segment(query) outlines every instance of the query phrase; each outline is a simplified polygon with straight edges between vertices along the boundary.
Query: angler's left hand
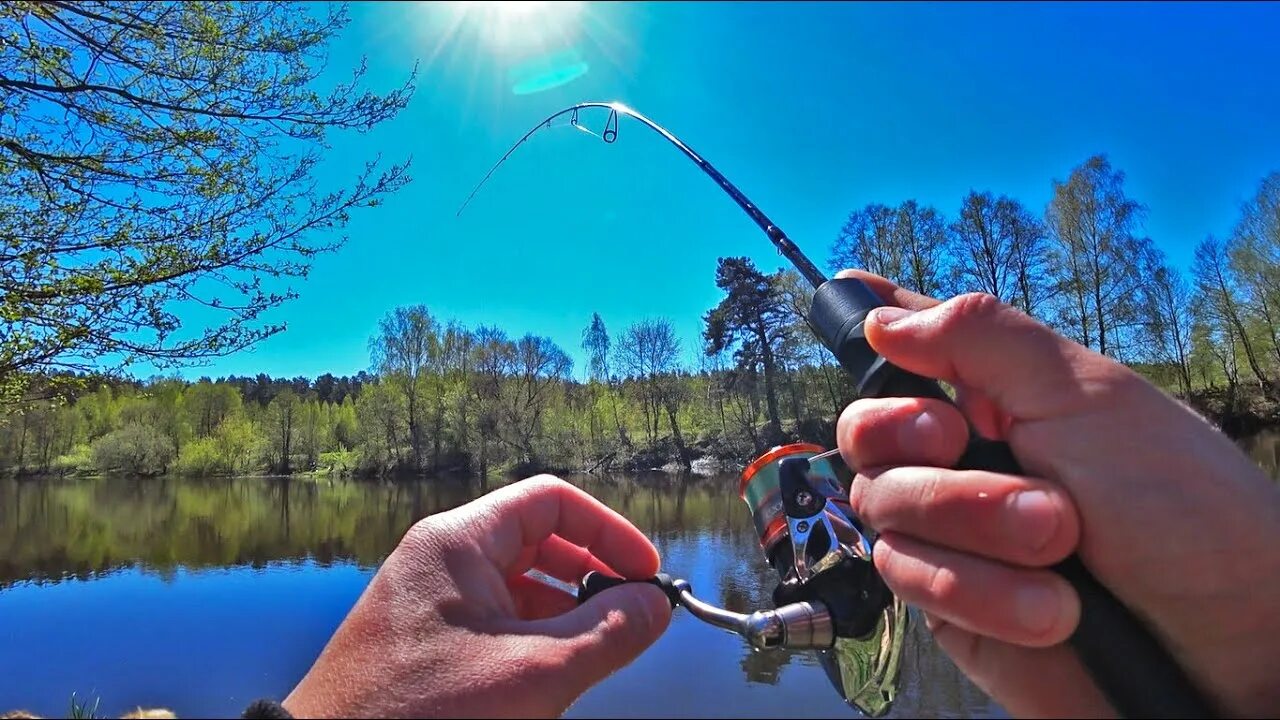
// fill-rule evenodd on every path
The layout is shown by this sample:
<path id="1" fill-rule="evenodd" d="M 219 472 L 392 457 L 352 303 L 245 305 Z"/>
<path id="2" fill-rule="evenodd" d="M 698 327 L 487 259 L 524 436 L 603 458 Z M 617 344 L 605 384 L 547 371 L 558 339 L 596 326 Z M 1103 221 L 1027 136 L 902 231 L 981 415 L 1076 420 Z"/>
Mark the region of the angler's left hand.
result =
<path id="1" fill-rule="evenodd" d="M 586 493 L 554 477 L 541 476 L 507 486 L 454 510 L 428 517 L 412 527 L 381 568 L 313 666 L 283 705 L 296 717 L 411 716 L 557 717 L 584 691 L 634 659 L 664 632 L 671 615 L 667 597 L 655 587 L 640 582 L 608 589 L 580 606 L 571 595 L 524 576 L 530 568 L 574 584 L 590 569 L 632 578 L 652 577 L 659 569 L 659 555 L 645 536 L 628 521 Z"/>

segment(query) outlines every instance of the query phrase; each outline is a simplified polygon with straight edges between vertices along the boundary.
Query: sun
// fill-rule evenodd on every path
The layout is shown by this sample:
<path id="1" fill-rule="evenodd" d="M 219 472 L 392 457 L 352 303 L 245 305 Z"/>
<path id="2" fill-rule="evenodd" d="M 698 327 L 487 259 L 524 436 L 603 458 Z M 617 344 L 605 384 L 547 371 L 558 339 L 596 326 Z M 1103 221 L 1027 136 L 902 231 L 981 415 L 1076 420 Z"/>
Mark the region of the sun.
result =
<path id="1" fill-rule="evenodd" d="M 511 15 L 517 17 L 523 17 L 539 13 L 552 3 L 542 0 L 499 0 L 492 2 L 474 2 L 468 4 L 479 6 L 490 6 L 493 13 L 501 15 Z"/>
<path id="2" fill-rule="evenodd" d="M 609 58 L 611 49 L 619 44 L 617 31 L 592 7 L 584 2 L 562 1 L 509 1 L 422 2 L 409 5 L 412 11 L 402 17 L 418 28 L 418 36 L 429 52 L 424 62 L 446 72 L 466 75 L 464 82 L 477 93 L 498 91 L 519 96 L 538 93 L 568 84 L 587 74 L 595 57 Z M 601 52 L 600 34 L 613 38 L 608 51 Z"/>
<path id="3" fill-rule="evenodd" d="M 500 51 L 518 50 L 535 45 L 545 45 L 551 40 L 563 41 L 574 33 L 581 2 L 556 2 L 533 0 L 497 0 L 486 1 L 460 2 L 456 4 L 458 13 L 494 48 Z"/>

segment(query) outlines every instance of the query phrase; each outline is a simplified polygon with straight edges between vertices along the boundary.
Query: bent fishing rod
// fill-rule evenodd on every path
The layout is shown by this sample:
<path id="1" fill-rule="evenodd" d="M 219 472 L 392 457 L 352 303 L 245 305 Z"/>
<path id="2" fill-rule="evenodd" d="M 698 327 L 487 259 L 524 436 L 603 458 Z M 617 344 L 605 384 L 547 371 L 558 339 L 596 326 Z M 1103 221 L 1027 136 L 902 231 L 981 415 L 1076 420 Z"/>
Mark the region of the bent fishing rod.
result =
<path id="1" fill-rule="evenodd" d="M 497 169 L 535 133 L 568 116 L 570 126 L 611 144 L 617 140 L 620 116 L 634 119 L 667 141 L 697 166 L 743 210 L 814 289 L 807 320 L 814 333 L 853 380 L 858 397 L 918 397 L 954 403 L 937 382 L 893 366 L 871 348 L 863 333 L 866 316 L 885 302 L 861 280 L 854 278 L 828 279 L 770 218 L 708 161 L 663 126 L 619 102 L 583 102 L 555 112 L 529 130 L 497 161 L 458 209 L 459 216 Z M 1214 717 L 1214 708 L 1148 627 L 1093 576 L 1075 553 L 1052 568 L 1072 585 L 1082 602 L 1079 624 L 1069 640 L 1086 670 L 1118 712 L 1127 717 Z M 790 507 L 784 507 L 792 542 L 788 582 L 800 586 L 817 577 L 809 573 L 798 575 L 807 553 L 795 547 L 797 528 L 810 526 L 799 515 L 811 516 L 812 507 L 796 507 L 795 499 L 813 499 L 813 489 L 804 487 L 807 467 L 788 466 L 788 461 L 804 462 L 803 458 L 787 458 L 776 468 L 784 501 L 790 497 Z M 982 437 L 971 426 L 970 439 L 956 469 L 972 469 L 1019 475 L 1025 474 L 1007 443 Z M 684 602 L 697 616 L 745 634 L 766 621 L 717 616 L 695 602 Z M 581 123 L 580 113 L 593 108 L 609 111 L 603 130 L 598 134 Z M 669 577 L 663 585 L 674 605 L 691 595 L 687 586 L 673 585 Z M 583 597 L 611 585 L 597 579 L 583 585 Z M 831 611 L 818 598 L 806 610 Z M 821 631 L 821 641 L 828 642 L 830 627 Z M 830 538 L 832 548 L 840 544 Z"/>

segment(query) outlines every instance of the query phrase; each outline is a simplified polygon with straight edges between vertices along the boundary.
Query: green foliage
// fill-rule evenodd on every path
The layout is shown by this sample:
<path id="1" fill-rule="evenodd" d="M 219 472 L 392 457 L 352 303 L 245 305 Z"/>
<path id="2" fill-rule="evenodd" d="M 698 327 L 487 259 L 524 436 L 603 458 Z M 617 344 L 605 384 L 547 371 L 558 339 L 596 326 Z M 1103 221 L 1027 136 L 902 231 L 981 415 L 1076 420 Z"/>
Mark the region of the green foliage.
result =
<path id="1" fill-rule="evenodd" d="M 22 396 L 28 372 L 109 366 L 122 369 L 141 359 L 159 365 L 235 352 L 283 329 L 262 321 L 262 313 L 293 297 L 288 288 L 268 292 L 262 279 L 304 277 L 314 256 L 342 244 L 329 232 L 345 225 L 353 208 L 372 206 L 408 181 L 406 163 L 381 170 L 371 162 L 345 187 L 322 187 L 313 177 L 331 129 L 367 130 L 394 116 L 410 99 L 413 79 L 383 96 L 364 90 L 364 67 L 332 88 L 320 86 L 329 43 L 348 23 L 345 6 L 317 12 L 284 3 L 164 2 L 126 4 L 30 3 L 6 3 L 0 19 L 0 231 L 5 246 L 0 255 L 0 393 L 9 401 Z M 212 307 L 216 319 L 197 328 L 183 326 L 184 309 Z"/>
<path id="2" fill-rule="evenodd" d="M 263 426 L 267 440 L 266 445 L 272 467 L 276 471 L 287 474 L 291 471 L 294 461 L 293 455 L 300 432 L 302 402 L 292 390 L 285 390 L 267 405 Z"/>
<path id="3" fill-rule="evenodd" d="M 60 475 L 91 473 L 95 469 L 91 447 L 87 444 L 78 444 L 68 453 L 58 456 L 54 461 L 50 469 Z"/>
<path id="4" fill-rule="evenodd" d="M 593 313 L 582 335 L 588 361 L 582 382 L 572 378 L 569 356 L 550 339 L 530 334 L 516 338 L 493 326 L 465 328 L 420 306 L 393 309 L 380 323 L 370 345 L 376 376 L 273 379 L 265 375 L 187 382 L 163 377 L 140 383 L 82 382 L 74 402 L 35 400 L 0 416 L 0 466 L 16 472 L 177 472 L 204 475 L 299 471 L 380 476 L 574 469 L 611 469 L 679 465 L 710 456 L 732 468 L 776 442 L 799 439 L 831 444 L 835 418 L 853 398 L 851 382 L 804 323 L 812 290 L 794 271 L 763 272 L 745 258 L 723 258 L 715 278 L 724 296 L 705 316 L 704 352 L 696 369 L 683 364 L 680 340 L 665 320 L 643 320 L 610 339 L 603 318 Z M 974 191 L 962 200 L 960 220 L 947 223 L 941 214 L 912 202 L 856 213 L 844 235 L 867 242 L 856 257 L 874 267 L 895 268 L 912 282 L 972 284 L 994 292 L 1113 354 L 1156 383 L 1222 418 L 1245 411 L 1263 419 L 1278 412 L 1258 399 L 1259 390 L 1279 397 L 1280 363 L 1280 219 L 1280 174 L 1265 178 L 1229 238 L 1200 243 L 1190 283 L 1147 239 L 1135 236 L 1138 204 L 1124 195 L 1121 172 L 1093 157 L 1058 185 L 1043 225 L 1015 200 Z M 877 242 L 898 255 L 876 259 Z M 1106 259 L 1130 251 L 1123 267 Z M 1107 271 L 1090 269 L 1095 261 L 1113 264 Z"/>
<path id="5" fill-rule="evenodd" d="M 362 460 L 358 452 L 347 450 L 338 450 L 321 453 L 318 460 L 317 472 L 339 475 L 348 475 L 356 473 L 362 466 Z"/>
<path id="6" fill-rule="evenodd" d="M 219 451 L 217 441 L 212 438 L 200 438 L 184 445 L 178 456 L 173 468 L 179 474 L 201 477 L 229 473 L 230 469 L 227 460 Z"/>
<path id="7" fill-rule="evenodd" d="M 232 473 L 241 473 L 258 467 L 265 443 L 260 428 L 243 415 L 234 415 L 221 423 L 215 432 L 214 439 L 218 454 L 227 470 Z"/>
<path id="8" fill-rule="evenodd" d="M 758 270 L 749 258 L 721 258 L 717 267 L 716 284 L 727 296 L 706 315 L 704 337 L 708 356 L 732 350 L 738 372 L 754 374 L 762 371 L 769 428 L 770 443 L 781 438 L 781 417 L 777 397 L 780 369 L 776 351 L 793 327 L 782 285 L 784 274 L 780 272 L 767 276 Z"/>
<path id="9" fill-rule="evenodd" d="M 91 447 L 91 454 L 94 467 L 101 472 L 149 476 L 162 474 L 168 469 L 176 454 L 174 443 L 155 428 L 136 422 L 132 422 L 94 441 Z"/>

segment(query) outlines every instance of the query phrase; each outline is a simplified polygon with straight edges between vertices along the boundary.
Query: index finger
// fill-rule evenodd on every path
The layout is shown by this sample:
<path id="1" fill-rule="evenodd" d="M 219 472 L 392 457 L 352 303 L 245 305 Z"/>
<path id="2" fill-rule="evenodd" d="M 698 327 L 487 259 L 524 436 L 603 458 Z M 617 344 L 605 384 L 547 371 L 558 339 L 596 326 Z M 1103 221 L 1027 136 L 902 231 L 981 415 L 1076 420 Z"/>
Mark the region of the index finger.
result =
<path id="1" fill-rule="evenodd" d="M 621 576 L 634 579 L 651 577 L 658 572 L 660 564 L 658 553 L 646 536 L 628 520 L 589 494 L 556 477 L 542 475 L 508 485 L 476 501 L 479 511 L 490 519 L 484 525 L 485 531 L 476 540 L 487 557 L 505 573 L 514 565 L 525 547 L 536 546 L 554 534 L 587 550 Z"/>
<path id="2" fill-rule="evenodd" d="M 943 301 L 903 288 L 883 277 L 864 270 L 854 269 L 845 269 L 836 274 L 836 278 L 854 278 L 862 281 L 887 304 L 914 310 L 923 310 L 940 305 Z M 952 380 L 952 385 L 956 391 L 956 402 L 963 409 L 965 416 L 971 420 L 980 431 L 988 437 L 998 438 L 1002 437 L 1000 424 L 996 416 L 996 409 L 990 405 L 980 393 L 975 393 L 966 388 L 964 383 Z"/>
<path id="3" fill-rule="evenodd" d="M 888 304 L 915 310 L 922 310 L 938 305 L 941 301 L 900 287 L 893 282 L 881 276 L 860 269 L 846 269 L 838 272 L 835 278 L 855 278 L 864 282 L 883 300 Z"/>

